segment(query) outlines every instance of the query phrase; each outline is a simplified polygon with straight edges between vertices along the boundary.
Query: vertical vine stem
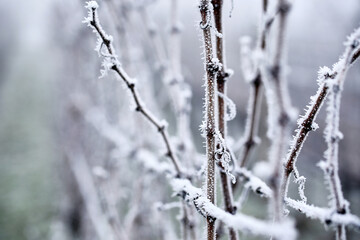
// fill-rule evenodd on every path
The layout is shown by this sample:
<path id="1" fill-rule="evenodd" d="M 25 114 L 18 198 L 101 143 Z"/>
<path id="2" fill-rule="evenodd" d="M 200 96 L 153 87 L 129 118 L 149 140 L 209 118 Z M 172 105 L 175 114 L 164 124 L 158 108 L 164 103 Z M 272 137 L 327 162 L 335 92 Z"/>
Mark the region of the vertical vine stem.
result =
<path id="1" fill-rule="evenodd" d="M 220 66 L 213 56 L 211 30 L 210 28 L 211 22 L 210 0 L 200 0 L 200 4 L 199 6 L 201 17 L 200 27 L 203 32 L 205 62 L 204 62 L 206 74 L 205 85 L 205 115 L 204 124 L 206 140 L 207 169 L 207 175 L 206 185 L 207 197 L 211 203 L 215 203 L 215 150 L 216 112 L 215 104 L 216 102 L 215 96 L 216 86 L 216 74 Z M 207 216 L 207 240 L 214 240 L 216 235 L 215 224 L 215 220 L 212 216 Z"/>
<path id="2" fill-rule="evenodd" d="M 136 110 L 144 116 L 152 125 L 156 127 L 162 137 L 167 150 L 166 156 L 170 159 L 176 171 L 178 176 L 184 176 L 184 174 L 170 142 L 166 128 L 166 126 L 160 121 L 146 108 L 142 102 L 137 90 L 135 82 L 128 75 L 117 60 L 117 56 L 113 47 L 112 42 L 113 40 L 111 36 L 107 35 L 100 24 L 97 13 L 98 4 L 94 0 L 87 3 L 87 7 L 89 11 L 89 16 L 83 21 L 91 27 L 98 36 L 100 40 L 99 52 L 104 58 L 103 66 L 106 69 L 102 71 L 112 70 L 118 74 L 118 75 L 124 82 L 130 91 L 136 106 Z M 101 50 L 102 46 L 106 47 L 108 53 L 104 54 Z"/>
<path id="3" fill-rule="evenodd" d="M 241 168 L 245 166 L 249 158 L 251 151 L 259 142 L 257 135 L 258 127 L 258 121 L 260 113 L 261 102 L 262 102 L 263 75 L 260 69 L 259 62 L 256 67 L 255 72 L 249 81 L 251 85 L 251 89 L 250 98 L 248 104 L 248 115 L 246 121 L 246 125 L 243 145 L 239 163 Z M 267 42 L 266 38 L 268 29 L 273 21 L 268 24 L 266 23 L 268 7 L 268 0 L 263 0 L 262 5 L 262 13 L 261 26 L 259 35 L 258 40 L 257 49 L 264 54 L 266 50 Z"/>
<path id="4" fill-rule="evenodd" d="M 273 196 L 271 207 L 273 216 L 275 221 L 281 221 L 283 214 L 283 203 L 280 190 L 281 186 L 280 185 L 282 177 L 282 162 L 286 144 L 288 139 L 289 125 L 291 113 L 291 106 L 287 89 L 287 85 L 283 67 L 285 63 L 284 55 L 285 51 L 285 40 L 287 19 L 290 8 L 290 3 L 286 0 L 279 0 L 277 7 L 278 15 L 278 26 L 277 31 L 275 34 L 275 43 L 274 58 L 271 64 L 269 77 L 268 81 L 264 81 L 269 110 L 269 123 L 268 136 L 272 142 L 269 154 L 269 156 L 272 166 L 270 184 L 273 189 Z"/>
<path id="5" fill-rule="evenodd" d="M 354 53 L 356 53 L 359 48 L 359 44 L 360 30 L 358 29 L 349 37 L 347 42 L 345 43 L 346 47 L 345 53 L 338 63 L 334 65 L 333 70 L 337 72 L 337 74 L 333 81 L 329 81 L 329 98 L 327 110 L 327 125 L 324 133 L 328 148 L 324 154 L 327 162 L 321 162 L 320 165 L 324 171 L 330 187 L 333 205 L 337 213 L 341 214 L 345 214 L 349 212 L 349 204 L 345 199 L 341 188 L 341 184 L 338 172 L 338 154 L 339 142 L 342 137 L 342 135 L 339 129 L 340 111 L 341 96 L 346 75 L 352 61 Z M 336 232 L 336 240 L 346 240 L 346 230 L 344 225 L 338 225 Z"/>
<path id="6" fill-rule="evenodd" d="M 226 107 L 224 101 L 224 97 L 221 96 L 226 96 L 226 81 L 230 74 L 226 70 L 225 60 L 224 53 L 224 36 L 223 29 L 222 16 L 223 0 L 212 0 L 211 3 L 213 7 L 213 11 L 215 27 L 217 32 L 215 39 L 216 39 L 215 46 L 216 51 L 216 55 L 219 61 L 222 66 L 221 70 L 217 74 L 217 90 L 219 94 L 217 98 L 218 104 L 218 125 L 219 133 L 225 141 L 227 133 L 225 115 Z M 231 189 L 229 178 L 226 172 L 220 169 L 220 178 L 222 187 L 225 209 L 228 213 L 235 214 L 235 209 L 233 202 L 233 198 L 232 187 Z M 238 238 L 237 233 L 234 229 L 230 227 L 229 230 L 229 236 L 231 240 L 237 240 Z"/>
<path id="7" fill-rule="evenodd" d="M 190 159 L 186 153 L 189 149 L 189 143 L 186 145 L 187 142 L 190 142 L 191 136 L 189 122 L 189 111 L 187 111 L 187 104 L 180 85 L 183 81 L 183 77 L 181 71 L 181 28 L 179 20 L 178 0 L 171 0 L 170 19 L 170 26 L 168 50 L 170 65 L 169 69 L 170 79 L 169 84 L 170 92 L 172 96 L 177 118 L 177 132 L 184 150 L 182 160 L 186 160 L 190 161 Z M 194 224 L 192 221 L 193 216 L 192 212 L 187 209 L 188 208 L 185 203 L 182 204 L 183 218 L 183 238 L 184 240 L 188 239 L 188 234 L 192 240 L 196 240 L 196 235 Z M 188 163 L 188 167 L 192 165 Z"/>
<path id="8" fill-rule="evenodd" d="M 167 83 L 169 87 L 169 93 L 173 103 L 176 115 L 177 129 L 177 134 L 180 141 L 178 147 L 179 150 L 181 150 L 184 161 L 190 167 L 194 166 L 191 155 L 195 152 L 194 145 L 191 133 L 190 123 L 191 101 L 191 90 L 189 86 L 185 81 L 182 73 L 181 60 L 181 38 L 182 26 L 179 17 L 179 0 L 171 0 L 170 21 L 170 26 L 168 46 L 169 60 L 168 78 Z"/>

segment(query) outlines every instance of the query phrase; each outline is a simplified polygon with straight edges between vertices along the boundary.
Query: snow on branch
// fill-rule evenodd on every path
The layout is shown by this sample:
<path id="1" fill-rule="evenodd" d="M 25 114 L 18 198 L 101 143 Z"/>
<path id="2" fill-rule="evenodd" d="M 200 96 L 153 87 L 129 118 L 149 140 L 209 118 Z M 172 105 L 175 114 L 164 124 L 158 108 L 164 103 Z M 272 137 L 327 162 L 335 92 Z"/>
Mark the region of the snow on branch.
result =
<path id="1" fill-rule="evenodd" d="M 360 219 L 356 216 L 350 213 L 344 214 L 337 213 L 334 209 L 317 207 L 316 206 L 307 204 L 303 202 L 294 200 L 289 198 L 285 198 L 285 204 L 290 207 L 304 214 L 308 217 L 312 219 L 318 219 L 323 223 L 327 225 L 342 225 L 351 226 L 360 229 Z"/>
<path id="2" fill-rule="evenodd" d="M 222 221 L 226 225 L 242 232 L 254 235 L 271 236 L 277 239 L 285 240 L 295 239 L 297 234 L 293 221 L 289 220 L 283 221 L 276 223 L 258 219 L 240 213 L 233 215 L 217 207 L 209 201 L 200 188 L 197 188 L 192 185 L 189 180 L 181 179 L 174 179 L 170 182 L 176 195 L 180 195 L 188 201 L 193 203 L 198 211 L 205 217 L 209 217 Z"/>
<path id="3" fill-rule="evenodd" d="M 167 149 L 167 156 L 171 161 L 175 168 L 178 175 L 180 176 L 184 174 L 182 170 L 176 155 L 171 145 L 165 125 L 152 114 L 144 105 L 137 90 L 135 81 L 131 78 L 127 74 L 120 64 L 112 44 L 113 40 L 112 36 L 106 34 L 101 25 L 99 20 L 97 11 L 98 5 L 96 1 L 88 1 L 86 7 L 88 10 L 88 15 L 83 22 L 88 24 L 98 36 L 98 45 L 96 49 L 94 49 L 98 51 L 99 55 L 103 57 L 103 61 L 102 65 L 104 68 L 102 71 L 102 76 L 106 75 L 108 70 L 112 70 L 116 72 L 118 76 L 122 79 L 130 91 L 136 105 L 136 111 L 140 112 L 151 124 L 157 128 L 162 137 Z M 104 53 L 102 49 L 105 45 L 107 53 Z"/>
<path id="4" fill-rule="evenodd" d="M 236 177 L 237 176 L 242 181 L 244 182 L 244 187 L 249 189 L 251 190 L 262 197 L 271 198 L 273 193 L 269 186 L 263 181 L 261 179 L 254 175 L 249 171 L 244 168 L 239 168 L 235 170 Z"/>

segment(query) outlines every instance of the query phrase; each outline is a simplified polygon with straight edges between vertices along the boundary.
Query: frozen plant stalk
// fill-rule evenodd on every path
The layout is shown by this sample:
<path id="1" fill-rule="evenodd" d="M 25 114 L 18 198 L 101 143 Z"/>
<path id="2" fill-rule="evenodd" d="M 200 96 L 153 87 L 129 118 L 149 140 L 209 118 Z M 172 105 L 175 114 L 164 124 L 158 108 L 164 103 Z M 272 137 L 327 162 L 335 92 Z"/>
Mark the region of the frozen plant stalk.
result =
<path id="1" fill-rule="evenodd" d="M 204 128 L 206 140 L 207 169 L 206 189 L 207 193 L 207 197 L 211 203 L 215 204 L 215 148 L 216 112 L 215 105 L 216 75 L 221 67 L 218 62 L 217 59 L 213 58 L 212 43 L 210 25 L 211 27 L 211 14 L 209 0 L 200 0 L 200 4 L 199 6 L 201 17 L 200 27 L 203 31 L 203 35 L 205 58 L 205 62 L 204 62 L 206 74 L 205 85 L 205 111 Z M 215 226 L 215 219 L 209 215 L 207 217 L 207 240 L 214 240 L 216 235 Z"/>
<path id="2" fill-rule="evenodd" d="M 354 54 L 359 51 L 359 43 L 360 31 L 359 29 L 350 36 L 345 44 L 347 47 L 343 57 L 334 65 L 333 70 L 338 73 L 333 80 L 329 80 L 329 91 L 330 89 L 327 111 L 327 125 L 325 129 L 325 138 L 328 147 L 325 153 L 326 162 L 322 162 L 320 165 L 324 171 L 331 190 L 332 204 L 338 214 L 345 214 L 349 212 L 349 203 L 344 198 L 338 172 L 338 155 L 339 141 L 343 137 L 339 129 L 340 109 L 341 95 L 343 88 L 343 84 L 348 70 L 351 64 Z M 345 240 L 346 236 L 345 225 L 338 225 L 336 233 L 336 239 L 341 240 Z"/>
<path id="3" fill-rule="evenodd" d="M 217 74 L 216 78 L 217 82 L 218 99 L 218 123 L 219 133 L 224 141 L 225 143 L 227 134 L 226 129 L 226 113 L 225 115 L 226 107 L 225 101 L 226 97 L 226 81 L 229 75 L 225 68 L 224 45 L 224 39 L 222 18 L 222 14 L 223 0 L 212 0 L 211 2 L 213 7 L 214 19 L 215 27 L 217 32 L 215 40 L 216 55 L 222 68 Z M 233 194 L 228 175 L 224 170 L 220 169 L 220 176 L 223 193 L 224 202 L 225 206 L 225 210 L 231 214 L 235 214 L 235 208 L 233 202 Z M 236 231 L 233 228 L 229 228 L 229 235 L 231 240 L 236 240 L 238 239 Z M 220 147 L 216 145 L 217 149 Z M 219 157 L 225 157 L 224 155 Z"/>

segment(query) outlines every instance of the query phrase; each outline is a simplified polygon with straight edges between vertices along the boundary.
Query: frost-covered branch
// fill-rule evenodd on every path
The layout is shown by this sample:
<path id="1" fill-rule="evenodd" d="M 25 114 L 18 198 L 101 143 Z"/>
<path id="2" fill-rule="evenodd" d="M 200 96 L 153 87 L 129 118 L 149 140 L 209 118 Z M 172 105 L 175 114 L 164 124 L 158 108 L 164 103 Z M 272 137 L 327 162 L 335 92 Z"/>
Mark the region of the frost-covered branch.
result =
<path id="1" fill-rule="evenodd" d="M 328 81 L 329 87 L 329 98 L 328 102 L 326 123 L 327 123 L 324 133 L 325 140 L 328 147 L 324 154 L 326 161 L 321 163 L 320 165 L 324 172 L 330 188 L 332 205 L 336 210 L 337 213 L 341 214 L 345 214 L 349 212 L 349 203 L 345 199 L 341 188 L 341 184 L 338 172 L 338 166 L 339 158 L 338 160 L 339 142 L 343 136 L 339 129 L 340 111 L 341 96 L 346 75 L 352 61 L 354 55 L 360 48 L 359 38 L 360 36 L 360 28 L 350 35 L 345 43 L 346 49 L 344 54 L 340 60 L 333 66 L 333 71 L 338 73 L 332 81 Z M 338 226 L 336 234 L 338 240 L 346 240 L 346 235 L 345 224 L 340 226 Z"/>
<path id="2" fill-rule="evenodd" d="M 318 127 L 314 121 L 327 95 L 330 94 L 327 119 L 327 126 L 325 130 L 325 138 L 328 145 L 328 149 L 325 154 L 326 161 L 320 162 L 319 166 L 324 170 L 329 184 L 334 201 L 333 205 L 339 215 L 348 213 L 348 203 L 344 198 L 341 190 L 341 186 L 338 171 L 338 142 L 342 136 L 339 130 L 339 117 L 341 92 L 347 71 L 359 56 L 360 49 L 359 44 L 360 29 L 357 29 L 349 38 L 345 44 L 346 48 L 345 52 L 337 63 L 333 65 L 333 69 L 324 67 L 319 70 L 318 79 L 319 88 L 316 94 L 312 97 L 305 113 L 298 121 L 298 127 L 289 151 L 284 171 L 284 178 L 282 184 L 282 191 L 286 199 L 290 175 L 293 171 L 296 180 L 300 178 L 299 174 L 295 166 L 297 158 L 310 131 L 315 131 Z M 337 239 L 346 239 L 345 230 L 345 223 L 337 227 Z M 303 195 L 303 201 L 307 202 L 300 184 L 299 189 L 300 195 Z"/>
<path id="3" fill-rule="evenodd" d="M 222 68 L 219 65 L 218 61 L 213 55 L 213 51 L 211 31 L 211 17 L 210 0 L 200 0 L 200 4 L 199 6 L 201 17 L 200 27 L 203 31 L 204 51 L 205 56 L 204 65 L 206 73 L 205 82 L 205 113 L 203 126 L 204 128 L 204 135 L 206 138 L 206 150 L 207 162 L 206 181 L 207 197 L 210 202 L 214 204 L 215 202 L 215 190 L 216 192 L 215 183 L 215 150 L 216 124 L 216 74 Z M 207 240 L 214 240 L 216 234 L 215 223 L 215 219 L 209 216 L 207 218 Z"/>
<path id="4" fill-rule="evenodd" d="M 350 226 L 355 228 L 360 229 L 360 219 L 356 216 L 349 213 L 343 214 L 337 212 L 330 208 L 322 208 L 307 204 L 301 201 L 297 201 L 289 198 L 285 198 L 285 204 L 290 207 L 304 214 L 308 217 L 312 219 L 318 219 L 323 223 L 327 225 L 335 225 L 333 226 L 341 225 Z"/>
<path id="5" fill-rule="evenodd" d="M 167 131 L 165 125 L 160 121 L 146 108 L 142 102 L 137 90 L 135 81 L 128 76 L 121 66 L 118 60 L 114 49 L 112 43 L 113 39 L 112 36 L 106 34 L 99 22 L 97 11 L 98 5 L 95 1 L 87 2 L 86 8 L 89 10 L 89 14 L 87 18 L 85 18 L 84 23 L 87 23 L 94 31 L 98 37 L 98 44 L 97 49 L 100 55 L 102 55 L 104 59 L 102 64 L 104 68 L 102 71 L 102 75 L 106 75 L 107 71 L 111 70 L 115 71 L 118 75 L 124 82 L 130 91 L 136 105 L 136 111 L 140 112 L 149 122 L 157 128 L 162 137 L 167 149 L 167 157 L 169 157 L 174 166 L 177 173 L 180 176 L 184 174 L 180 166 L 177 158 L 170 143 Z M 104 45 L 107 49 L 107 53 L 103 53 L 102 49 Z"/>
<path id="6" fill-rule="evenodd" d="M 284 179 L 282 183 L 282 192 L 284 193 L 284 197 L 286 197 L 289 181 L 290 174 L 294 172 L 296 178 L 300 177 L 295 167 L 296 161 L 300 153 L 304 143 L 307 137 L 310 132 L 316 130 L 318 127 L 315 121 L 318 113 L 323 104 L 324 101 L 328 95 L 331 83 L 336 80 L 340 70 L 342 70 L 335 66 L 340 66 L 337 62 L 332 70 L 326 67 L 320 68 L 318 75 L 318 80 L 317 80 L 319 87 L 316 94 L 309 99 L 311 99 L 310 103 L 307 107 L 304 115 L 299 118 L 297 122 L 298 124 L 298 128 L 291 144 L 289 152 L 286 158 L 284 173 Z M 348 69 L 355 61 L 359 56 L 359 48 L 351 51 L 347 50 L 344 56 L 349 54 L 347 62 L 345 67 Z"/>
<path id="7" fill-rule="evenodd" d="M 221 70 L 217 74 L 217 89 L 218 95 L 217 99 L 218 103 L 218 125 L 219 133 L 225 143 L 227 135 L 226 116 L 226 104 L 225 100 L 226 94 L 226 81 L 230 75 L 227 71 L 225 63 L 224 48 L 224 42 L 223 23 L 222 18 L 223 4 L 223 0 L 212 0 L 211 3 L 213 7 L 214 22 L 217 34 L 216 33 L 215 42 L 216 56 L 222 66 Z M 220 170 L 220 177 L 223 194 L 225 209 L 229 214 L 235 214 L 235 208 L 233 202 L 233 195 L 232 190 L 227 172 Z M 237 240 L 238 238 L 236 231 L 232 228 L 229 228 L 229 236 L 231 240 Z M 223 154 L 222 158 L 225 157 Z"/>
<path id="8" fill-rule="evenodd" d="M 131 61 L 132 61 L 131 56 L 129 49 L 129 28 L 131 28 L 131 25 L 127 15 L 126 11 L 124 11 L 123 6 L 121 6 L 122 12 L 122 14 L 118 14 L 117 11 L 119 9 L 118 2 L 117 2 L 113 0 L 105 0 L 107 1 L 103 1 L 107 4 L 107 8 L 110 14 L 113 21 L 111 21 L 114 25 L 115 28 L 117 32 L 117 35 L 119 39 L 119 43 L 122 47 L 122 51 L 120 56 L 122 64 L 123 64 L 124 68 L 131 72 L 132 68 Z"/>
<path id="9" fill-rule="evenodd" d="M 332 74 L 331 70 L 327 68 L 320 68 L 318 75 L 318 80 L 319 88 L 316 94 L 310 98 L 311 100 L 304 115 L 297 122 L 299 128 L 295 130 L 296 134 L 293 139 L 291 144 L 289 152 L 286 158 L 283 180 L 282 185 L 282 191 L 285 197 L 286 197 L 289 181 L 290 174 L 293 172 L 295 173 L 295 178 L 299 178 L 299 174 L 296 169 L 295 164 L 304 143 L 308 135 L 311 131 L 315 131 L 318 127 L 316 123 L 314 122 L 321 107 L 328 93 L 328 87 L 327 80 L 334 78 L 336 74 Z"/>
<path id="10" fill-rule="evenodd" d="M 175 193 L 181 196 L 193 204 L 201 214 L 205 217 L 219 220 L 229 227 L 231 227 L 239 231 L 253 235 L 270 236 L 280 239 L 288 240 L 295 239 L 297 234 L 293 222 L 289 220 L 279 223 L 275 223 L 257 219 L 253 217 L 238 213 L 239 214 L 233 215 L 217 207 L 212 203 L 209 200 L 204 194 L 202 190 L 193 186 L 188 180 L 180 179 L 173 179 L 171 184 Z"/>
<path id="11" fill-rule="evenodd" d="M 251 190 L 262 197 L 271 198 L 273 193 L 272 194 L 272 190 L 268 187 L 266 183 L 256 176 L 252 174 L 249 170 L 247 170 L 244 168 L 240 168 L 235 170 L 235 172 L 236 176 L 240 179 L 238 180 L 244 182 L 244 187 Z"/>

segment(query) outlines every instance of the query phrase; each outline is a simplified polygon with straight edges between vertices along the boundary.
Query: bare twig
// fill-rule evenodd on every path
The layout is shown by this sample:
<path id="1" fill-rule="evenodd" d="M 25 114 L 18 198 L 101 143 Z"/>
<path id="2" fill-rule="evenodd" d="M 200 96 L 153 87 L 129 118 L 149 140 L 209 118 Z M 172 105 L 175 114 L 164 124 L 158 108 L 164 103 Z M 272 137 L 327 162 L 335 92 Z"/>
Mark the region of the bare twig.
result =
<path id="1" fill-rule="evenodd" d="M 101 51 L 101 47 L 104 45 L 107 50 L 109 55 L 104 57 L 104 63 L 105 71 L 110 69 L 116 72 L 118 75 L 124 82 L 130 91 L 135 102 L 136 106 L 136 111 L 140 112 L 151 124 L 155 126 L 161 135 L 166 146 L 167 150 L 166 156 L 169 157 L 174 166 L 177 173 L 180 177 L 184 174 L 182 171 L 177 158 L 170 143 L 167 131 L 166 126 L 157 119 L 152 114 L 149 110 L 145 108 L 137 91 L 135 82 L 131 79 L 123 69 L 117 59 L 112 43 L 112 37 L 108 35 L 104 31 L 101 26 L 98 18 L 97 13 L 98 4 L 94 0 L 87 3 L 87 7 L 89 10 L 89 15 L 84 22 L 94 29 L 94 32 L 96 32 L 101 42 L 99 47 L 99 51 Z"/>

